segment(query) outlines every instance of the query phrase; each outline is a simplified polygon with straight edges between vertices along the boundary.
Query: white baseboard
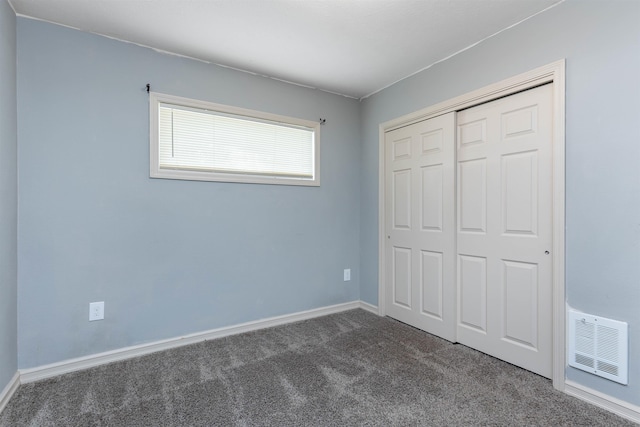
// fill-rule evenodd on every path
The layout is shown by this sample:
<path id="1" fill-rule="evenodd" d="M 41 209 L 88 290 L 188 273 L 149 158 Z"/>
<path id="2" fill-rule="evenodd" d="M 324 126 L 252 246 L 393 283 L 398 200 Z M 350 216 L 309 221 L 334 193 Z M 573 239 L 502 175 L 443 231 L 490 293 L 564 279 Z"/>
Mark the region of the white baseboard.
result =
<path id="1" fill-rule="evenodd" d="M 565 393 L 604 409 L 616 414 L 622 417 L 640 424 L 640 407 L 584 386 L 569 380 L 565 380 Z"/>
<path id="2" fill-rule="evenodd" d="M 374 314 L 379 315 L 379 311 L 378 307 L 363 301 L 359 301 L 359 305 L 361 309 L 368 311 Z"/>
<path id="3" fill-rule="evenodd" d="M 72 359 L 32 368 L 20 370 L 20 383 L 27 383 L 44 379 L 109 363 L 149 354 L 156 352 L 209 340 L 285 324 L 314 318 L 358 308 L 362 308 L 369 311 L 374 307 L 369 304 L 358 301 L 345 303 L 264 319 L 187 335 L 119 349 Z"/>
<path id="4" fill-rule="evenodd" d="M 6 386 L 0 393 L 0 413 L 2 412 L 9 401 L 15 392 L 18 388 L 20 384 L 20 375 L 17 371 L 12 378 Z"/>

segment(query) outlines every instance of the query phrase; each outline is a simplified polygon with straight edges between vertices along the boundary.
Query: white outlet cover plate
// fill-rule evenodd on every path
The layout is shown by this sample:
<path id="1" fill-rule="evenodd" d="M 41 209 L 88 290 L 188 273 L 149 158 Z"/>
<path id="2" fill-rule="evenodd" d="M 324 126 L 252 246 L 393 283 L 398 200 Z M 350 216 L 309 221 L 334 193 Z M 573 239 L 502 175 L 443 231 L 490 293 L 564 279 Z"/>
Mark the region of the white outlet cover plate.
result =
<path id="1" fill-rule="evenodd" d="M 91 304 L 90 302 L 89 315 L 89 321 L 103 320 L 104 318 L 104 302 L 92 302 Z"/>
<path id="2" fill-rule="evenodd" d="M 349 269 L 344 269 L 344 281 L 350 281 L 351 277 L 351 270 Z"/>

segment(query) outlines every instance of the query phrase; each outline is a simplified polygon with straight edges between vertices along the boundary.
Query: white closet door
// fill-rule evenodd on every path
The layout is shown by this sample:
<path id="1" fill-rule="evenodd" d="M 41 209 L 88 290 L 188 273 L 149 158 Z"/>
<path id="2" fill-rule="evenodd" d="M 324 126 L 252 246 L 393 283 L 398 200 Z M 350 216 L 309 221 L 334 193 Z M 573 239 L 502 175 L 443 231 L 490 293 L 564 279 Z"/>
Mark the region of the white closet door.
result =
<path id="1" fill-rule="evenodd" d="M 385 195 L 386 243 L 385 250 L 387 315 L 416 327 L 449 340 L 455 340 L 455 209 L 455 159 L 455 113 L 450 113 L 389 132 L 385 136 Z"/>
<path id="2" fill-rule="evenodd" d="M 552 207 L 552 84 L 543 86 L 459 112 L 457 118 L 457 275 L 458 296 L 457 341 L 546 377 L 552 374 Z"/>

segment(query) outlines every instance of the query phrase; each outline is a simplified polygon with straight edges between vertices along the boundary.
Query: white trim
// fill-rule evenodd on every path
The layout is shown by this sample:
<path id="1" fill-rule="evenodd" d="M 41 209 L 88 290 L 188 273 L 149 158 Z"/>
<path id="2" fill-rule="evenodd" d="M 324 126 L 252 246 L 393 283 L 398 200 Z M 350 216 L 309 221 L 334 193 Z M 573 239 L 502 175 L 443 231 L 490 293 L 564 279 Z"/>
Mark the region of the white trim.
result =
<path id="1" fill-rule="evenodd" d="M 2 412 L 13 395 L 18 388 L 20 384 L 20 373 L 16 372 L 10 381 L 0 393 L 0 414 Z"/>
<path id="2" fill-rule="evenodd" d="M 565 269 L 565 169 L 566 162 L 565 157 L 565 61 L 561 60 L 553 64 L 552 80 L 554 85 L 553 100 L 553 117 L 554 121 L 552 155 L 553 192 L 552 199 L 553 208 L 552 257 L 552 289 L 553 343 L 552 380 L 555 389 L 564 392 L 565 384 L 566 354 L 566 314 Z"/>
<path id="3" fill-rule="evenodd" d="M 145 355 L 156 352 L 219 338 L 305 320 L 359 308 L 365 308 L 361 300 L 345 303 L 254 321 L 195 333 L 182 336 L 118 349 L 96 354 L 81 357 L 32 368 L 20 370 L 21 383 L 27 383 L 53 377 L 67 373 L 78 371 L 114 362 Z"/>
<path id="4" fill-rule="evenodd" d="M 359 301 L 359 307 L 364 310 L 372 313 L 377 315 L 379 314 L 379 310 L 378 307 L 363 301 Z"/>
<path id="5" fill-rule="evenodd" d="M 385 135 L 386 129 L 385 124 L 379 124 L 379 146 L 378 187 L 379 191 L 378 202 L 379 200 L 378 208 L 379 212 L 378 217 L 378 249 L 379 253 L 378 266 L 378 300 L 379 316 L 386 316 L 386 296 L 385 281 L 386 275 L 385 254 L 386 236 L 385 195 Z"/>
<path id="6" fill-rule="evenodd" d="M 384 151 L 385 132 L 435 117 L 447 113 L 456 111 L 535 87 L 550 82 L 554 82 L 553 105 L 553 206 L 553 285 L 553 362 L 553 386 L 560 391 L 564 390 L 565 382 L 565 234 L 565 60 L 563 59 L 516 76 L 389 121 L 379 125 L 379 166 L 378 171 L 379 193 L 378 240 L 379 264 L 378 279 L 379 283 L 378 296 L 379 315 L 385 315 L 385 265 L 384 238 L 385 234 Z"/>
<path id="7" fill-rule="evenodd" d="M 564 392 L 567 394 L 616 414 L 627 419 L 640 424 L 640 407 L 619 399 L 584 386 L 566 379 Z"/>

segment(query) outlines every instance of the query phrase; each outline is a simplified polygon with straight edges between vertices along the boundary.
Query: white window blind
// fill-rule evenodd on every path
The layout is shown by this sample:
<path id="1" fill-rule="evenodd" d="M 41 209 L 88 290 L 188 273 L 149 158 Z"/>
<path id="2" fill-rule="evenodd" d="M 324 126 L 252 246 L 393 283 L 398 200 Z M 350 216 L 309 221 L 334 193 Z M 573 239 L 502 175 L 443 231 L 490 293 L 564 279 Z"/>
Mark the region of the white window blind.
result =
<path id="1" fill-rule="evenodd" d="M 153 94 L 152 107 L 152 118 L 157 116 L 157 147 L 152 147 L 152 176 L 166 178 L 231 181 L 304 185 L 318 185 L 317 166 L 317 149 L 319 129 L 317 123 L 224 106 L 183 99 L 177 103 L 175 97 L 170 97 L 172 102 L 166 102 L 167 95 Z"/>

